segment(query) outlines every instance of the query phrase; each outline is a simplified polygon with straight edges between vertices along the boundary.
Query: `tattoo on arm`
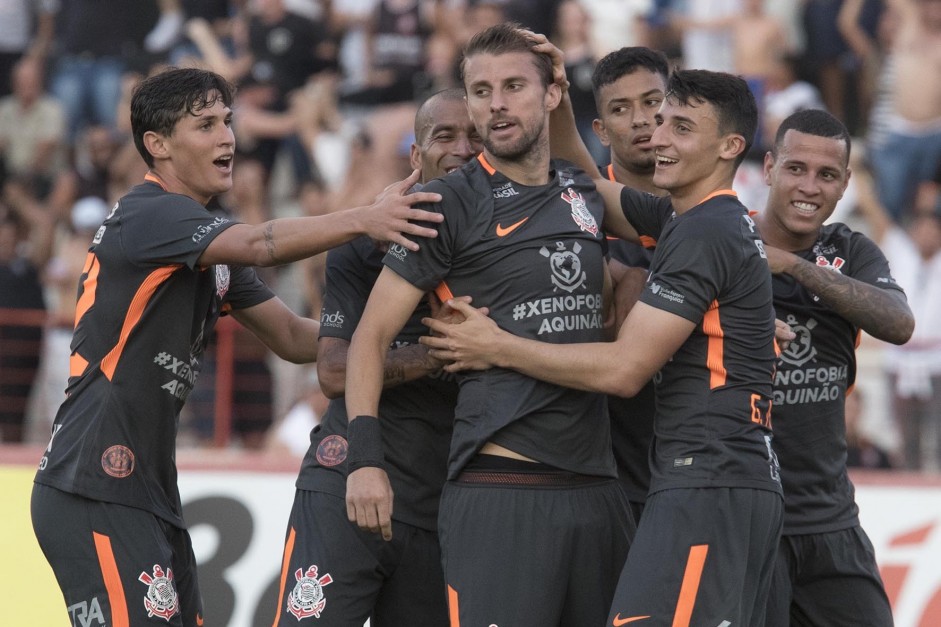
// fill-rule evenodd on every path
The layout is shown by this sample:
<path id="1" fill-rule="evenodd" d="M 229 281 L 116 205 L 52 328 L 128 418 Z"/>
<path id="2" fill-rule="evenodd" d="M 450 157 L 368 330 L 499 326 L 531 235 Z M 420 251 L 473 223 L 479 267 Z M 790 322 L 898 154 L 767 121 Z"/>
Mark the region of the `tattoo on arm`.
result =
<path id="1" fill-rule="evenodd" d="M 850 322 L 876 338 L 898 344 L 906 342 L 913 331 L 914 322 L 912 314 L 905 300 L 893 290 L 886 290 L 872 286 L 829 269 L 817 266 L 805 260 L 800 260 L 789 273 L 801 284 L 816 295 L 827 305 Z"/>
<path id="2" fill-rule="evenodd" d="M 276 256 L 274 239 L 273 234 L 273 223 L 269 222 L 266 226 L 264 232 L 264 236 L 267 253 L 270 260 L 277 261 Z"/>
<path id="3" fill-rule="evenodd" d="M 384 387 L 389 387 L 417 379 L 431 374 L 434 370 L 431 366 L 425 345 L 413 344 L 398 348 L 388 353 L 384 369 Z"/>

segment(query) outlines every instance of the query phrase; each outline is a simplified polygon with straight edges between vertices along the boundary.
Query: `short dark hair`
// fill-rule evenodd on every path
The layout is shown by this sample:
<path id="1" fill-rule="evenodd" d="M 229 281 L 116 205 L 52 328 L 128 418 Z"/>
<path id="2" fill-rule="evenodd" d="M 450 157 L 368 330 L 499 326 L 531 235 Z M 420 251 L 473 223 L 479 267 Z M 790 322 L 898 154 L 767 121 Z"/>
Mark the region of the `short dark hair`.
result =
<path id="1" fill-rule="evenodd" d="M 485 54 L 498 55 L 519 52 L 527 52 L 531 53 L 533 61 L 545 88 L 553 82 L 552 63 L 551 59 L 546 55 L 531 51 L 534 43 L 517 22 L 505 22 L 486 29 L 475 34 L 463 48 L 463 55 L 460 65 L 460 74 L 463 82 L 465 75 L 465 69 L 467 58 L 477 54 Z"/>
<path id="2" fill-rule="evenodd" d="M 661 76 L 666 85 L 669 74 L 669 65 L 667 57 L 661 52 L 646 47 L 636 46 L 634 47 L 623 47 L 604 56 L 596 65 L 592 75 L 592 87 L 597 107 L 600 111 L 599 93 L 602 88 L 615 82 L 625 75 L 630 74 L 640 69 L 644 69 Z"/>
<path id="3" fill-rule="evenodd" d="M 666 98 L 674 100 L 684 107 L 694 104 L 710 103 L 715 109 L 721 134 L 732 132 L 743 136 L 746 143 L 744 150 L 738 155 L 734 164 L 734 170 L 740 165 L 754 142 L 758 121 L 758 117 L 756 101 L 745 80 L 738 76 L 722 72 L 703 70 L 674 70 L 668 81 Z"/>
<path id="4" fill-rule="evenodd" d="M 462 88 L 455 87 L 441 90 L 431 95 L 423 101 L 415 115 L 414 130 L 416 144 L 421 144 L 425 138 L 421 136 L 427 129 L 433 125 L 431 108 L 438 101 L 448 102 L 457 101 L 463 101 L 465 93 Z"/>
<path id="5" fill-rule="evenodd" d="M 233 104 L 234 87 L 221 76 L 211 71 L 193 68 L 171 68 L 144 80 L 134 90 L 131 101 L 131 125 L 135 146 L 149 167 L 153 167 L 154 159 L 144 145 L 143 135 L 151 130 L 166 136 L 171 136 L 178 121 L 188 114 L 195 114 L 204 109 L 212 106 L 220 99 L 228 108 Z"/>
<path id="6" fill-rule="evenodd" d="M 783 120 L 778 128 L 771 150 L 772 155 L 776 157 L 788 130 L 794 130 L 798 132 L 820 137 L 836 139 L 845 143 L 846 151 L 844 166 L 848 164 L 851 146 L 851 138 L 847 128 L 841 121 L 831 114 L 823 110 L 817 109 L 805 109 L 792 114 Z"/>

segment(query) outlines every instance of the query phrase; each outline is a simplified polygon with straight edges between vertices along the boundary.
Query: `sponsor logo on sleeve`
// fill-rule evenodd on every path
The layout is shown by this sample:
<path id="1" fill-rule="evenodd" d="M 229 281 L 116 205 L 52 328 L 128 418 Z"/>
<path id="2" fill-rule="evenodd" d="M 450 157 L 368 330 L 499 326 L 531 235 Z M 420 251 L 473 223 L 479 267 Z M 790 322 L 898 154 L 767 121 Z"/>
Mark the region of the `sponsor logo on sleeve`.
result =
<path id="1" fill-rule="evenodd" d="M 200 225 L 192 236 L 192 240 L 194 243 L 198 243 L 204 239 L 208 235 L 214 231 L 219 227 L 229 222 L 230 222 L 229 218 L 219 217 L 215 217 L 211 223 Z"/>
<path id="2" fill-rule="evenodd" d="M 400 261 L 405 261 L 408 253 L 408 249 L 401 245 L 396 243 L 391 243 L 388 248 L 387 254 L 392 256 Z"/>
<path id="3" fill-rule="evenodd" d="M 76 627 L 92 627 L 95 625 L 106 625 L 106 623 L 97 597 L 93 597 L 90 602 L 85 600 L 68 606 L 67 610 L 72 620 L 72 624 Z"/>
<path id="4" fill-rule="evenodd" d="M 321 325 L 325 327 L 329 327 L 341 329 L 344 326 L 345 316 L 338 310 L 332 313 L 327 313 L 326 311 L 322 311 L 320 321 Z"/>

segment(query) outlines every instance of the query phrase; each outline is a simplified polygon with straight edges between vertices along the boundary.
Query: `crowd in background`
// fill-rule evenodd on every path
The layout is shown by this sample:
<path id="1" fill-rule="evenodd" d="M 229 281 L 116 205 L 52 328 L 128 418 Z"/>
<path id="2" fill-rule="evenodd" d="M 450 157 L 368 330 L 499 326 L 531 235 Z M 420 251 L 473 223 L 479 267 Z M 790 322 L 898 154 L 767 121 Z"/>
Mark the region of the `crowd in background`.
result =
<path id="1" fill-rule="evenodd" d="M 596 113 L 590 80 L 595 60 L 622 46 L 643 45 L 664 51 L 676 66 L 733 72 L 748 79 L 762 110 L 758 141 L 735 183 L 740 197 L 751 209 L 763 208 L 767 193 L 760 162 L 781 119 L 802 108 L 825 108 L 845 122 L 855 136 L 851 187 L 834 217 L 866 232 L 883 248 L 917 318 L 915 336 L 907 346 L 876 347 L 894 419 L 880 423 L 896 433 L 872 432 L 858 417 L 871 393 L 857 389 L 846 417 L 852 461 L 862 466 L 938 470 L 941 465 L 941 69 L 928 63 L 916 81 L 895 52 L 905 45 L 941 46 L 941 0 L 804 0 L 796 3 L 755 0 L 137 0 L 0 0 L 0 442 L 44 442 L 65 388 L 76 288 L 90 241 L 116 199 L 143 179 L 146 169 L 130 138 L 129 96 L 141 78 L 167 65 L 209 67 L 238 86 L 234 123 L 238 151 L 233 190 L 221 201 L 240 220 L 254 224 L 276 216 L 323 213 L 369 203 L 385 186 L 408 175 L 414 113 L 422 99 L 443 88 L 460 85 L 457 68 L 462 45 L 478 30 L 509 19 L 546 34 L 564 51 L 579 131 L 601 165 L 608 154 L 591 129 Z M 308 432 L 326 403 L 310 371 L 278 362 L 249 334 L 236 331 L 232 425 L 235 442 L 246 448 L 276 447 L 306 451 Z M 300 314 L 319 317 L 324 255 L 263 275 L 271 287 Z M 211 441 L 216 359 L 209 352 L 181 425 L 183 443 Z M 924 11 L 913 40 L 906 3 Z"/>

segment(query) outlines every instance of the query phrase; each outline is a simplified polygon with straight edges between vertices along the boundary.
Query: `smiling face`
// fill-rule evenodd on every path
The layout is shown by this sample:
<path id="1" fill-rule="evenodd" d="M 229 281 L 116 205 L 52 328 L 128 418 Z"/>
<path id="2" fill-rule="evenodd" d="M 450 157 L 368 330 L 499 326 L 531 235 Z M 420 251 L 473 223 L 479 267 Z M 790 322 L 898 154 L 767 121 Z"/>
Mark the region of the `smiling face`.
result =
<path id="1" fill-rule="evenodd" d="M 765 158 L 764 167 L 765 181 L 771 187 L 763 227 L 763 235 L 795 250 L 802 250 L 812 246 L 822 225 L 832 214 L 848 185 L 850 173 L 847 163 L 847 144 L 839 138 L 822 137 L 790 129 L 785 134 L 775 155 L 768 153 Z"/>
<path id="2" fill-rule="evenodd" d="M 745 142 L 740 135 L 720 132 L 718 117 L 712 104 L 708 102 L 691 103 L 683 106 L 668 96 L 661 105 L 656 117 L 657 126 L 650 139 L 656 154 L 656 165 L 653 177 L 653 185 L 670 192 L 678 211 L 686 210 L 720 187 L 727 178 L 730 184 L 733 170 L 731 164 L 738 152 L 733 144 L 740 138 L 742 150 Z"/>
<path id="3" fill-rule="evenodd" d="M 641 67 L 598 89 L 599 117 L 592 125 L 603 145 L 611 147 L 612 159 L 631 173 L 650 175 L 655 168 L 655 153 L 650 141 L 656 123 L 655 116 L 664 98 L 665 82 L 662 76 Z"/>
<path id="4" fill-rule="evenodd" d="M 464 75 L 468 111 L 488 153 L 494 157 L 507 161 L 520 161 L 529 156 L 537 145 L 544 145 L 548 150 L 548 113 L 558 105 L 561 93 L 557 85 L 545 86 L 534 63 L 534 54 L 529 52 L 511 52 L 497 55 L 482 53 L 468 57 L 465 62 Z"/>
<path id="5" fill-rule="evenodd" d="M 229 190 L 232 186 L 232 171 L 235 140 L 231 126 L 232 110 L 219 97 L 211 98 L 211 104 L 191 114 L 185 114 L 175 125 L 170 135 L 163 135 L 151 130 L 144 135 L 155 161 L 154 170 L 171 192 L 186 194 L 204 205 L 213 197 Z"/>
<path id="6" fill-rule="evenodd" d="M 412 144 L 410 158 L 412 168 L 421 168 L 422 181 L 426 182 L 444 175 L 461 167 L 477 155 L 483 148 L 480 137 L 468 114 L 466 105 L 462 100 L 438 98 L 435 102 L 426 104 L 428 109 L 426 118 L 416 138 L 418 143 Z"/>

